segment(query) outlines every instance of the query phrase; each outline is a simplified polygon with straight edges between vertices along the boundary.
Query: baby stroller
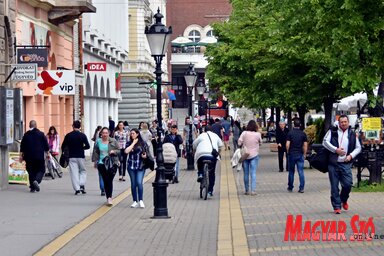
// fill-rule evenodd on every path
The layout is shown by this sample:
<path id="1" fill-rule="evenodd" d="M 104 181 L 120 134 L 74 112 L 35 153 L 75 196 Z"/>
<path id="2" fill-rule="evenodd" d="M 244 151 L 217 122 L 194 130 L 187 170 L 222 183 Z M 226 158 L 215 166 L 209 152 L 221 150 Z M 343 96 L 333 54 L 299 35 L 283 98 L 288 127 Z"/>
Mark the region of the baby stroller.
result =
<path id="1" fill-rule="evenodd" d="M 53 179 L 55 179 L 55 175 L 56 175 L 60 178 L 61 178 L 63 173 L 62 172 L 60 165 L 55 157 L 52 156 L 51 152 L 48 152 L 49 159 L 46 158 L 46 171 L 45 176 L 49 176 Z"/>
<path id="2" fill-rule="evenodd" d="M 168 180 L 169 180 L 169 182 L 175 183 L 175 166 L 177 158 L 177 153 L 175 147 L 172 143 L 164 143 L 163 146 L 163 153 L 165 172 L 165 179 Z"/>

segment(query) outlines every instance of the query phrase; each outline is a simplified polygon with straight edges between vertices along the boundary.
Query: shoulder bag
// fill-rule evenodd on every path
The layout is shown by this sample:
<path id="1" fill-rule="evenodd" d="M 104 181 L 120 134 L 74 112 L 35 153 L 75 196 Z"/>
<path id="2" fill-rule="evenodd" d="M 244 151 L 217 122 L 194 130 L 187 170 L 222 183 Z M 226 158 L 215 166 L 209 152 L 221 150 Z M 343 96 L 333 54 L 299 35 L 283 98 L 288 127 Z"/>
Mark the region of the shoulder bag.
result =
<path id="1" fill-rule="evenodd" d="M 214 148 L 210 137 L 208 131 L 207 134 L 209 138 L 212 148 L 212 152 L 211 153 L 214 158 L 217 158 L 219 156 L 219 152 Z"/>

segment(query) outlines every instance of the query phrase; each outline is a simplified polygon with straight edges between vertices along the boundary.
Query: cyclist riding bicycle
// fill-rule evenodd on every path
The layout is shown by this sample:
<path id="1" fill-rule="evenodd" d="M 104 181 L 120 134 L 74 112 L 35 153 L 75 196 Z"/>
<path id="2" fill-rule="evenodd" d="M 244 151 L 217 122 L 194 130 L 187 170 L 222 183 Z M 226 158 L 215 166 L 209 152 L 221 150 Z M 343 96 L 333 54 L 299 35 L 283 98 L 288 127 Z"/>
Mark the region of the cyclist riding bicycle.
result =
<path id="1" fill-rule="evenodd" d="M 198 177 L 197 182 L 201 182 L 203 178 L 204 168 L 204 160 L 208 160 L 212 161 L 210 165 L 209 179 L 209 183 L 208 192 L 210 196 L 213 196 L 213 189 L 215 182 L 215 170 L 217 161 L 219 157 L 215 158 L 212 154 L 213 147 L 219 154 L 223 146 L 223 142 L 216 134 L 212 132 L 210 126 L 205 126 L 205 132 L 199 135 L 193 143 L 193 148 L 195 152 L 195 156 L 194 158 L 198 168 Z"/>

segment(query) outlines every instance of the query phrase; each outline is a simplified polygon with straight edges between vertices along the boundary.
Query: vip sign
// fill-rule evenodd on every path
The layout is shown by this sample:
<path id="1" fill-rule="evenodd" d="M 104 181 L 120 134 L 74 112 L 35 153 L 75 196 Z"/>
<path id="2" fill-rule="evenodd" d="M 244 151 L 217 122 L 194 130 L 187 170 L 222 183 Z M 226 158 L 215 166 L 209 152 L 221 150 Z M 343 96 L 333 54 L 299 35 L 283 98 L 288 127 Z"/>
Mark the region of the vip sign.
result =
<path id="1" fill-rule="evenodd" d="M 36 94 L 51 95 L 75 95 L 75 70 L 44 70 L 38 72 Z"/>

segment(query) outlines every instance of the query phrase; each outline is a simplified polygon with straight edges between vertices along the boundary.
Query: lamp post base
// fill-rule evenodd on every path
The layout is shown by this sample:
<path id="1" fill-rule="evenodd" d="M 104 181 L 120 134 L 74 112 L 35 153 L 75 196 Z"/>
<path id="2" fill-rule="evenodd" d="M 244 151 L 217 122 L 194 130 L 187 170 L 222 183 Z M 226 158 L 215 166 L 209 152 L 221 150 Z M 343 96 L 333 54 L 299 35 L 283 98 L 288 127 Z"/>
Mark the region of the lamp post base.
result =
<path id="1" fill-rule="evenodd" d="M 153 219 L 160 219 L 171 218 L 168 216 L 167 199 L 167 191 L 168 183 L 164 182 L 154 182 L 152 183 L 153 189 L 153 193 L 154 197 L 153 197 L 155 209 L 154 207 L 154 214 Z"/>

